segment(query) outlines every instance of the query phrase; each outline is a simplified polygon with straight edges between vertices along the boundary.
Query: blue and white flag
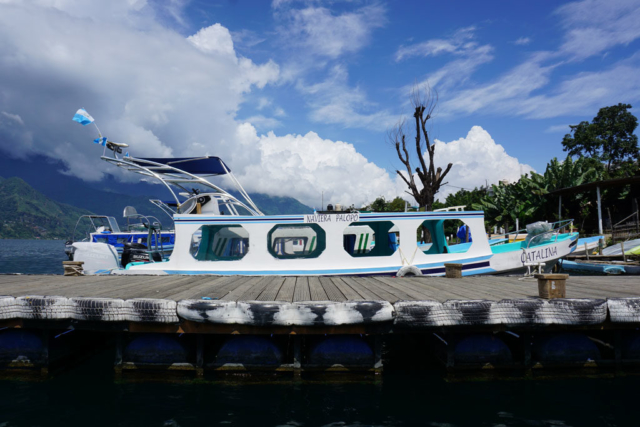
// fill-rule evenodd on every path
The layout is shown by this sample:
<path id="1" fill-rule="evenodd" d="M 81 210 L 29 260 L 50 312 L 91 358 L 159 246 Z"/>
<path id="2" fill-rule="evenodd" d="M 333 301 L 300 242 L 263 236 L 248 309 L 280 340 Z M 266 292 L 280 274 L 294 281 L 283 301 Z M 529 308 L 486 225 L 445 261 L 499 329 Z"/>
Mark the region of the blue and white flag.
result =
<path id="1" fill-rule="evenodd" d="M 75 114 L 72 120 L 73 120 L 85 126 L 94 122 L 94 119 L 85 109 L 81 108 Z"/>
<path id="2" fill-rule="evenodd" d="M 106 146 L 107 140 L 107 138 L 105 137 L 100 137 L 95 139 L 94 138 L 94 143 L 102 145 L 102 146 Z"/>

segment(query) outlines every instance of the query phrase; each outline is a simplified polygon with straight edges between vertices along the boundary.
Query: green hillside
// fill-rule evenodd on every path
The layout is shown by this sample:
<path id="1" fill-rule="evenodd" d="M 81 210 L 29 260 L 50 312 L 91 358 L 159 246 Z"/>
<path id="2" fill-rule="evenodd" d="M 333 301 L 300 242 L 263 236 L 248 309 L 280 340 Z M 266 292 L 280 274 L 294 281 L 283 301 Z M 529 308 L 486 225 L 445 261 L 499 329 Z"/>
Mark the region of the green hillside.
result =
<path id="1" fill-rule="evenodd" d="M 34 189 L 21 178 L 15 177 L 5 179 L 0 177 L 0 239 L 32 239 L 36 238 L 51 239 L 64 239 L 68 238 L 80 216 L 92 213 L 66 204 L 53 201 Z"/>

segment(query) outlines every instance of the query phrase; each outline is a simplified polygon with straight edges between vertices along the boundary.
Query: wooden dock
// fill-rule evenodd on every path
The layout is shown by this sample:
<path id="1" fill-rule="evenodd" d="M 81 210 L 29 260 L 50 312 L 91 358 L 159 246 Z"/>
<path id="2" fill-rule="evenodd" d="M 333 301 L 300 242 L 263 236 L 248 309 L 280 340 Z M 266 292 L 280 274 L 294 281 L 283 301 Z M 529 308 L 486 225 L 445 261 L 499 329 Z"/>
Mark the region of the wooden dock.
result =
<path id="1" fill-rule="evenodd" d="M 538 298 L 537 280 L 503 276 L 475 276 L 458 279 L 448 279 L 441 277 L 426 277 L 398 278 L 374 276 L 366 277 L 314 277 L 186 276 L 92 276 L 70 277 L 54 275 L 0 275 L 0 295 L 17 297 L 31 295 L 53 295 L 67 297 L 92 297 L 125 299 L 140 298 L 163 299 L 175 301 L 208 298 L 224 301 L 275 301 L 290 302 L 317 301 L 386 301 L 392 303 L 400 301 L 494 300 L 532 298 Z M 598 299 L 640 297 L 640 277 L 628 276 L 571 276 L 567 283 L 567 298 Z"/>
<path id="2" fill-rule="evenodd" d="M 62 341 L 76 339 L 75 348 L 84 348 L 88 339 L 114 341 L 117 371 L 143 367 L 194 370 L 201 376 L 204 370 L 232 370 L 271 369 L 289 372 L 364 367 L 370 371 L 381 372 L 383 343 L 396 357 L 419 352 L 433 352 L 450 368 L 522 367 L 564 365 L 571 358 L 571 366 L 621 366 L 627 362 L 640 367 L 640 277 L 571 276 L 566 283 L 566 298 L 547 300 L 539 297 L 537 280 L 516 277 L 478 276 L 453 279 L 438 277 L 401 278 L 372 276 L 366 277 L 181 276 L 108 276 L 0 275 L 0 369 L 14 368 L 19 361 L 36 359 L 34 366 L 48 366 L 50 341 L 59 346 Z M 42 350 L 27 357 L 17 343 L 39 342 Z M 404 343 L 417 341 L 427 346 L 421 350 L 403 348 Z"/>

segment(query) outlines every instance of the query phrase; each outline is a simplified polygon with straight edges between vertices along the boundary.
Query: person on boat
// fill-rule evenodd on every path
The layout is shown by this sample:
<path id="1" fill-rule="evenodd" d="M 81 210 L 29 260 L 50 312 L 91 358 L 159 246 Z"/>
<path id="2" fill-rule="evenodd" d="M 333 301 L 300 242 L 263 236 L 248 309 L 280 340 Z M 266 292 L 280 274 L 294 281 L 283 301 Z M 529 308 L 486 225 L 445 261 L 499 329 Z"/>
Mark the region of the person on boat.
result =
<path id="1" fill-rule="evenodd" d="M 463 243 L 472 242 L 471 231 L 470 233 L 469 227 L 465 224 L 463 224 L 463 225 L 459 227 L 457 232 L 456 234 L 462 244 Z"/>

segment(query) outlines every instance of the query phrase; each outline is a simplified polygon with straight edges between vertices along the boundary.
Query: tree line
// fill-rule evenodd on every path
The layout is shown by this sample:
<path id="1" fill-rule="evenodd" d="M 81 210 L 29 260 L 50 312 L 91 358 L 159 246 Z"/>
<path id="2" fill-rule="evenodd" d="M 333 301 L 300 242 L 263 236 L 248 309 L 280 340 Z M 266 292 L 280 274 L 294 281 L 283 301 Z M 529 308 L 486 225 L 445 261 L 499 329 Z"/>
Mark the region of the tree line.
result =
<path id="1" fill-rule="evenodd" d="M 433 164 L 434 145 L 430 144 L 425 125 L 434 107 L 429 104 L 425 111 L 424 103 L 415 102 L 415 115 L 416 153 L 421 154 L 421 142 L 427 141 L 428 166 L 422 161 L 414 174 L 418 179 L 427 178 L 419 191 L 414 181 L 407 178 L 407 173 L 397 171 L 407 184 L 411 195 L 419 202 L 419 207 L 428 210 L 464 205 L 469 209 L 484 211 L 487 228 L 501 227 L 507 230 L 514 230 L 517 219 L 521 227 L 528 223 L 540 220 L 574 219 L 574 223 L 582 231 L 592 231 L 597 228 L 597 204 L 594 190 L 562 195 L 562 210 L 558 210 L 558 196 L 549 194 L 556 190 L 573 187 L 592 182 L 640 175 L 640 151 L 635 133 L 639 120 L 630 112 L 631 104 L 620 104 L 602 108 L 591 122 L 586 121 L 570 126 L 570 133 L 566 134 L 562 141 L 563 150 L 569 154 L 564 160 L 554 158 L 548 163 L 544 172 L 525 174 L 515 183 L 502 183 L 470 189 L 462 189 L 446 197 L 443 202 L 432 197 L 443 184 L 442 179 L 451 168 L 448 164 L 445 174 Z M 635 204 L 640 197 L 640 185 L 628 186 L 603 189 L 601 196 L 605 221 L 625 215 L 637 208 Z M 400 131 L 404 127 L 399 125 L 392 137 L 397 153 L 407 172 L 411 171 L 405 140 L 405 133 Z M 366 208 L 377 212 L 390 211 L 404 211 L 405 201 L 399 197 L 389 202 L 381 197 Z"/>

